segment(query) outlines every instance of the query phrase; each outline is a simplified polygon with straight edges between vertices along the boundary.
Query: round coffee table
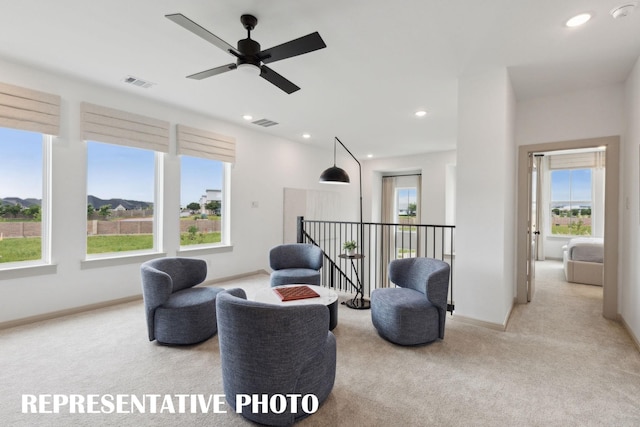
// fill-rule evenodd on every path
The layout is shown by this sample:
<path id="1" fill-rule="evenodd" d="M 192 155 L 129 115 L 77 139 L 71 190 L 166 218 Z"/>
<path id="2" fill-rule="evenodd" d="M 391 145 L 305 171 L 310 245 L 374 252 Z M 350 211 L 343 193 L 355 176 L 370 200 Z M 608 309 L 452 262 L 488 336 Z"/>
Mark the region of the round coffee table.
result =
<path id="1" fill-rule="evenodd" d="M 273 287 L 263 288 L 256 292 L 254 300 L 260 302 L 285 306 L 290 305 L 298 305 L 321 304 L 325 305 L 329 310 L 330 317 L 329 322 L 329 329 L 332 330 L 336 327 L 338 316 L 338 296 L 336 292 L 330 289 L 315 285 L 297 284 L 290 284 Z M 319 297 L 300 299 L 288 301 L 282 301 L 278 295 L 273 290 L 279 288 L 293 287 L 294 286 L 307 286 L 317 293 Z"/>

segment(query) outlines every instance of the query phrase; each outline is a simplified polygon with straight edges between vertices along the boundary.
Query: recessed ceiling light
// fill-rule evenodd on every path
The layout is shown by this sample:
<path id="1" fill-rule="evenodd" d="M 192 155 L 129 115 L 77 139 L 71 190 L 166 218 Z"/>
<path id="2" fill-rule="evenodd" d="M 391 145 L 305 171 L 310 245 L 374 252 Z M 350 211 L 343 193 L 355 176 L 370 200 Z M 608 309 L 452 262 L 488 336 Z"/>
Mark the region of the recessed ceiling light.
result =
<path id="1" fill-rule="evenodd" d="M 312 136 L 308 133 L 303 133 L 302 136 L 303 138 L 308 139 Z"/>
<path id="2" fill-rule="evenodd" d="M 427 115 L 427 111 L 423 110 L 419 110 L 415 112 L 415 116 L 419 117 L 423 117 Z"/>
<path id="3" fill-rule="evenodd" d="M 571 18 L 566 22 L 566 26 L 569 27 L 576 27 L 584 24 L 592 18 L 590 17 L 592 17 L 590 13 L 582 13 Z"/>
<path id="4" fill-rule="evenodd" d="M 373 154 L 367 154 L 368 159 L 369 158 L 372 158 L 373 156 Z"/>
<path id="5" fill-rule="evenodd" d="M 248 114 L 246 114 L 242 116 L 244 120 L 249 121 L 253 119 L 253 116 Z"/>

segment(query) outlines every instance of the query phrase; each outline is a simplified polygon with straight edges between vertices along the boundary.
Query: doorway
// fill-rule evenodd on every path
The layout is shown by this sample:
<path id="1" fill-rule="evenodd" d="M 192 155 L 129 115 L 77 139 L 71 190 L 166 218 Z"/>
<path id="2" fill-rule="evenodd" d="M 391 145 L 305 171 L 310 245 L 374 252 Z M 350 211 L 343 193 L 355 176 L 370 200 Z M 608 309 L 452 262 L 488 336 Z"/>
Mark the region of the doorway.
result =
<path id="1" fill-rule="evenodd" d="M 536 153 L 588 148 L 606 147 L 607 157 L 607 163 L 605 171 L 605 193 L 604 250 L 605 254 L 603 292 L 603 316 L 610 319 L 617 319 L 617 279 L 618 261 L 617 257 L 618 237 L 619 158 L 619 136 L 607 137 L 520 146 L 518 154 L 517 249 L 517 267 L 516 302 L 525 303 L 534 298 L 535 278 L 531 273 L 531 242 L 536 230 L 531 227 L 530 203 L 531 187 L 531 180 L 530 167 L 531 159 Z"/>

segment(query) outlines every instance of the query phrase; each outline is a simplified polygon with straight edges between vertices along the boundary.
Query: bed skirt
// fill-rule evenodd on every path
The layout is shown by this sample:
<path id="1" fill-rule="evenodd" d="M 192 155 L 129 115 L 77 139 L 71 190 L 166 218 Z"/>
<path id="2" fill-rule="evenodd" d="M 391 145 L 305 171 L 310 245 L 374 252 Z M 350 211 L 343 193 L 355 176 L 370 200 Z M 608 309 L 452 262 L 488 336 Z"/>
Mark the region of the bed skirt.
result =
<path id="1" fill-rule="evenodd" d="M 603 263 L 568 260 L 567 250 L 564 253 L 564 265 L 565 277 L 568 282 L 593 285 L 603 286 Z"/>

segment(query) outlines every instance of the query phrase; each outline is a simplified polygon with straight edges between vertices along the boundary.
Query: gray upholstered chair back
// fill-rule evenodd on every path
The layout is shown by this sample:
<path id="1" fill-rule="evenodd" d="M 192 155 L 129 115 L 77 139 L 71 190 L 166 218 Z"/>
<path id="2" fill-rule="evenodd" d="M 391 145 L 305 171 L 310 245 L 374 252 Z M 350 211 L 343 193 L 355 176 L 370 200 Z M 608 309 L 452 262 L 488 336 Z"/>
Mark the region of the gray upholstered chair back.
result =
<path id="1" fill-rule="evenodd" d="M 418 291 L 426 295 L 427 299 L 438 309 L 440 321 L 441 336 L 444 336 L 444 325 L 446 316 L 447 300 L 449 285 L 450 268 L 449 264 L 443 261 L 431 258 L 419 257 L 417 258 L 407 258 L 394 260 L 390 262 L 388 271 L 390 281 L 399 287 L 408 288 Z"/>
<path id="2" fill-rule="evenodd" d="M 335 336 L 328 330 L 329 312 L 325 306 L 320 304 L 306 305 L 280 306 L 245 300 L 245 292 L 241 289 L 232 289 L 221 293 L 217 296 L 216 305 L 223 383 L 227 403 L 235 409 L 235 394 L 265 394 L 270 395 L 296 393 L 316 395 L 321 404 L 333 388 L 335 377 Z M 244 408 L 243 416 L 256 422 L 272 425 L 289 425 L 305 414 L 277 413 L 257 414 L 250 413 L 250 408 Z"/>
<path id="3" fill-rule="evenodd" d="M 323 264 L 322 251 L 318 246 L 311 244 L 296 243 L 292 244 L 285 244 L 277 246 L 271 249 L 269 254 L 270 266 L 273 270 L 278 270 L 294 268 L 305 268 L 315 270 L 319 270 Z"/>
<path id="4" fill-rule="evenodd" d="M 168 344 L 191 344 L 202 340 L 214 334 L 216 330 L 215 311 L 215 295 L 222 289 L 208 288 L 194 288 L 205 280 L 207 275 L 207 262 L 200 259 L 174 257 L 153 259 L 142 264 L 140 268 L 142 283 L 142 288 L 149 339 Z"/>
<path id="5" fill-rule="evenodd" d="M 171 285 L 171 293 L 194 286 L 201 283 L 206 279 L 207 271 L 206 261 L 199 259 L 176 257 L 178 258 L 160 258 L 151 260 L 143 264 L 141 268 L 141 272 L 143 279 L 147 278 L 166 283 Z"/>

